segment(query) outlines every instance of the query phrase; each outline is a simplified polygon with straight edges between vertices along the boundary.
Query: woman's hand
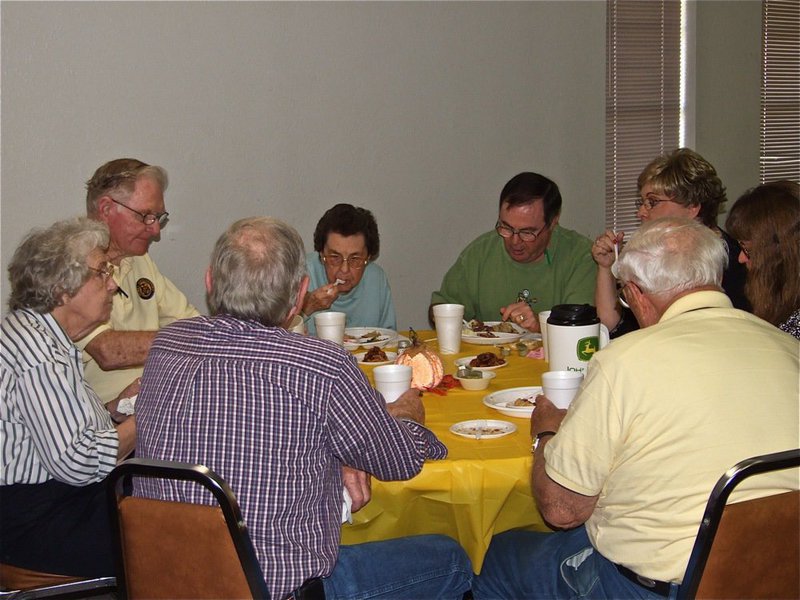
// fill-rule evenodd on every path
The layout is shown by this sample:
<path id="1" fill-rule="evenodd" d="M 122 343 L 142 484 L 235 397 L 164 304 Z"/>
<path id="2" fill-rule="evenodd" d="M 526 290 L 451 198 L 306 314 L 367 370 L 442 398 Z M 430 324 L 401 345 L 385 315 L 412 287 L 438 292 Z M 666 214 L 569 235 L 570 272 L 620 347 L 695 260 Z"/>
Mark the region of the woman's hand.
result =
<path id="1" fill-rule="evenodd" d="M 312 292 L 306 294 L 303 306 L 303 314 L 308 315 L 321 310 L 327 310 L 338 297 L 339 293 L 338 287 L 336 283 L 332 283 L 321 286 Z"/>
<path id="2" fill-rule="evenodd" d="M 592 257 L 600 268 L 610 269 L 616 259 L 615 245 L 618 249 L 624 238 L 624 232 L 615 232 L 610 229 L 596 239 L 591 249 Z"/>

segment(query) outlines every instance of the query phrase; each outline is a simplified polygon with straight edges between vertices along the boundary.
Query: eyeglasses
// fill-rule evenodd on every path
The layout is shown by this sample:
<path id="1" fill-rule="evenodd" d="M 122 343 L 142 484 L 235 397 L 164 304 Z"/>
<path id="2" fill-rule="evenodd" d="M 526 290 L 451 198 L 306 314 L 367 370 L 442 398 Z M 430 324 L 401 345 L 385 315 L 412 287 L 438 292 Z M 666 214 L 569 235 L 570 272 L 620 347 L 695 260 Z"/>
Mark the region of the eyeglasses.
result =
<path id="1" fill-rule="evenodd" d="M 163 227 L 167 221 L 170 214 L 166 211 L 158 214 L 148 213 L 142 213 L 124 204 L 109 196 L 112 201 L 117 204 L 124 207 L 130 211 L 136 214 L 140 217 L 141 222 L 147 226 L 151 226 L 157 222 L 160 227 Z"/>
<path id="2" fill-rule="evenodd" d="M 88 269 L 93 272 L 105 283 L 113 276 L 114 272 L 114 267 L 111 263 L 107 262 L 99 268 L 92 267 L 87 265 Z"/>
<path id="3" fill-rule="evenodd" d="M 751 249 L 746 246 L 745 244 L 749 244 L 749 242 L 738 241 L 741 251 L 749 261 L 750 257 L 751 259 Z"/>
<path id="4" fill-rule="evenodd" d="M 665 202 L 676 202 L 675 200 L 667 198 L 665 199 L 651 198 L 650 197 L 643 199 L 637 199 L 635 202 L 635 206 L 637 210 L 641 209 L 643 206 L 649 211 L 653 210 L 658 204 Z"/>
<path id="5" fill-rule="evenodd" d="M 531 242 L 537 239 L 541 231 L 534 231 L 530 229 L 515 229 L 497 220 L 495 227 L 496 232 L 502 237 L 507 239 L 513 237 L 516 233 L 523 242 Z"/>
<path id="6" fill-rule="evenodd" d="M 630 309 L 630 306 L 624 296 L 624 292 L 628 284 L 627 282 L 621 282 L 621 280 L 618 284 L 618 299 L 621 305 L 626 308 Z"/>
<path id="7" fill-rule="evenodd" d="M 346 258 L 342 257 L 341 255 L 335 254 L 324 255 L 320 254 L 321 259 L 324 264 L 334 267 L 339 267 L 346 263 L 352 270 L 361 270 L 368 264 L 368 258 L 364 258 L 359 256 L 353 256 Z"/>

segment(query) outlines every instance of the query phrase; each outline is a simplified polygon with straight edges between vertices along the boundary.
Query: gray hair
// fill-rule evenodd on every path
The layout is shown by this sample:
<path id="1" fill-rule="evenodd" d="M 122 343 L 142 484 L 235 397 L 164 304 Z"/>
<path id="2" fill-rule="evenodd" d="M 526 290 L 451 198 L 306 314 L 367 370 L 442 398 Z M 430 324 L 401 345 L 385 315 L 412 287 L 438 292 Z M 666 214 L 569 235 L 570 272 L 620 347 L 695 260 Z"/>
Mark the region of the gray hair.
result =
<path id="1" fill-rule="evenodd" d="M 10 310 L 28 308 L 40 313 L 46 313 L 61 305 L 63 295 L 74 296 L 91 274 L 86 261 L 89 254 L 96 249 L 106 250 L 109 242 L 109 231 L 105 224 L 83 217 L 78 217 L 57 222 L 49 227 L 32 230 L 16 249 L 8 268 L 11 290 L 9 305 Z"/>
<path id="2" fill-rule="evenodd" d="M 295 229 L 280 220 L 268 217 L 251 217 L 234 222 L 217 241 L 211 257 L 211 289 L 206 298 L 211 315 L 228 314 L 241 319 L 255 320 L 267 326 L 282 325 L 297 297 L 306 269 L 304 245 L 301 238 Z"/>
<path id="3" fill-rule="evenodd" d="M 623 281 L 632 281 L 646 293 L 657 295 L 672 295 L 702 286 L 713 285 L 720 286 L 723 270 L 727 262 L 727 250 L 722 238 L 709 228 L 696 221 L 680 217 L 667 217 L 647 222 L 640 227 L 624 248 L 615 266 L 615 274 Z"/>
<path id="4" fill-rule="evenodd" d="M 119 201 L 127 200 L 133 192 L 136 181 L 142 178 L 150 178 L 158 184 L 163 192 L 168 188 L 168 176 L 166 170 L 159 166 L 152 166 L 137 159 L 127 158 L 111 160 L 98 168 L 90 179 L 86 182 L 87 194 L 86 201 L 87 215 L 91 217 L 97 216 L 99 198 L 109 196 Z"/>

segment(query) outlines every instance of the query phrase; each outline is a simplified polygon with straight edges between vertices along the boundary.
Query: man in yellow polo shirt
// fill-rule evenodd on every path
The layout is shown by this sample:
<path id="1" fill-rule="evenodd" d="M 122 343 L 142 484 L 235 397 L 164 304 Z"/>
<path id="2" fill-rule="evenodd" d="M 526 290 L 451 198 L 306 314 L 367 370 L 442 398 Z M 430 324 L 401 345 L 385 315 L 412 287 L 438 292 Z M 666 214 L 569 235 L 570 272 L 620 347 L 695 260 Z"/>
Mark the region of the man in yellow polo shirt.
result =
<path id="1" fill-rule="evenodd" d="M 719 476 L 744 458 L 796 448 L 799 432 L 798 387 L 800 359 L 797 340 L 765 321 L 733 307 L 719 286 L 727 255 L 720 238 L 700 223 L 670 216 L 642 225 L 621 254 L 614 273 L 624 285 L 624 294 L 643 329 L 618 339 L 591 359 L 583 387 L 567 411 L 556 409 L 545 397 L 538 397 L 530 426 L 535 439 L 533 489 L 537 504 L 546 521 L 566 531 L 551 533 L 512 531 L 495 537 L 473 588 L 474 598 L 656 598 L 674 595 L 681 584 L 706 502 Z M 797 469 L 749 478 L 737 487 L 730 501 L 736 502 L 798 489 Z"/>
<path id="2" fill-rule="evenodd" d="M 167 173 L 162 167 L 148 165 L 136 159 L 123 158 L 111 161 L 98 168 L 87 184 L 87 213 L 89 217 L 105 223 L 110 229 L 109 259 L 115 267 L 114 279 L 120 288 L 114 298 L 110 321 L 96 329 L 77 344 L 83 351 L 86 378 L 103 401 L 107 403 L 116 398 L 120 391 L 141 375 L 143 365 L 153 339 L 160 328 L 178 319 L 197 316 L 198 312 L 187 300 L 183 293 L 167 278 L 163 276 L 147 253 L 150 243 L 158 237 L 168 218 L 163 196 L 168 184 Z"/>

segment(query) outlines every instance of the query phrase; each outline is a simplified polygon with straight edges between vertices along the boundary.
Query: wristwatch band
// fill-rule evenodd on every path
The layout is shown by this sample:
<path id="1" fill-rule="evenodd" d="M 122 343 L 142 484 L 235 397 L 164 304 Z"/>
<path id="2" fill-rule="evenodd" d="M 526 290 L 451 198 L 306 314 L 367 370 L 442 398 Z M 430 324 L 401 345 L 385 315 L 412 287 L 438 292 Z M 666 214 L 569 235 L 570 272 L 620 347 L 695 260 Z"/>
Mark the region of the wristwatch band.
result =
<path id="1" fill-rule="evenodd" d="M 538 447 L 542 438 L 546 436 L 551 436 L 556 435 L 556 431 L 543 431 L 538 433 L 533 441 L 531 449 L 531 453 L 534 453 Z"/>

